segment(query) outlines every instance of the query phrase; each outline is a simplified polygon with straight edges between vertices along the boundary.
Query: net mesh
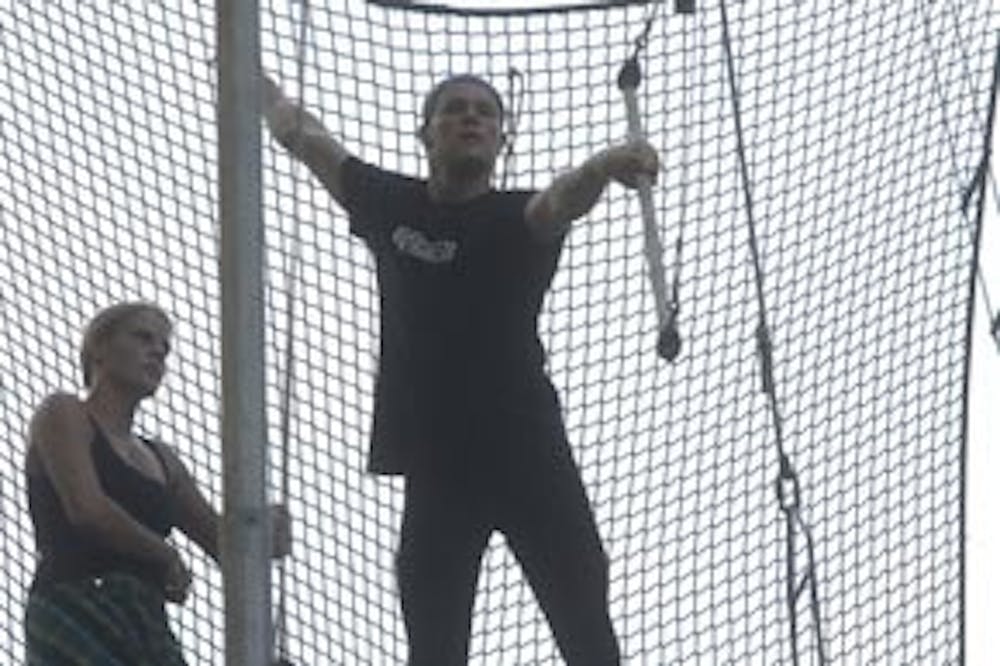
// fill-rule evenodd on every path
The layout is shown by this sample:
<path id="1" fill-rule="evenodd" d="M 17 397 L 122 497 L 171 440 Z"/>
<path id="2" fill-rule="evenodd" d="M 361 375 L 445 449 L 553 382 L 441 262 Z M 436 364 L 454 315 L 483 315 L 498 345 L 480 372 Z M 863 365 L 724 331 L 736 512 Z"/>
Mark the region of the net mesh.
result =
<path id="1" fill-rule="evenodd" d="M 415 134 L 422 95 L 446 73 L 469 71 L 487 76 L 519 108 L 512 156 L 500 165 L 501 181 L 512 187 L 543 187 L 556 173 L 626 135 L 625 110 L 614 78 L 648 17 L 655 18 L 640 60 L 645 74 L 639 92 L 647 133 L 664 161 L 654 199 L 672 278 L 679 275 L 681 356 L 673 365 L 655 356 L 656 319 L 645 269 L 638 201 L 616 186 L 571 234 L 540 325 L 551 372 L 611 563 L 610 610 L 627 663 L 792 663 L 817 663 L 817 631 L 804 596 L 788 610 L 786 564 L 809 565 L 801 530 L 792 545 L 776 494 L 776 427 L 762 386 L 754 334 L 759 314 L 720 14 L 716 5 L 682 16 L 663 3 L 508 11 L 410 7 L 356 0 L 307 4 L 263 1 L 262 61 L 292 95 L 300 95 L 354 154 L 392 170 L 426 173 Z M 857 3 L 734 3 L 728 10 L 784 447 L 800 482 L 800 514 L 814 538 L 824 652 L 830 663 L 958 663 L 962 654 L 964 392 L 976 228 L 960 205 L 982 155 L 994 45 L 989 2 L 896 1 Z M 0 162 L 0 369 L 0 494 L 5 577 L 0 583 L 0 662 L 23 662 L 22 609 L 35 562 L 22 469 L 27 419 L 45 394 L 81 386 L 75 359 L 82 327 L 96 310 L 119 299 L 145 298 L 161 303 L 176 319 L 174 351 L 162 391 L 140 411 L 139 429 L 174 445 L 217 505 L 221 487 L 214 12 L 204 3 L 1 1 Z M 285 651 L 296 664 L 396 664 L 406 655 L 392 565 L 401 507 L 400 482 L 364 474 L 378 344 L 377 296 L 371 259 L 326 193 L 276 145 L 265 143 L 264 189 L 267 278 L 267 400 L 273 497 L 285 486 L 297 533 L 295 551 L 278 576 Z M 484 559 L 474 614 L 471 664 L 559 664 L 550 632 L 502 539 L 495 536 Z M 177 535 L 195 570 L 193 598 L 170 614 L 191 663 L 222 663 L 221 578 L 202 556 Z M 279 427 L 287 413 L 288 445 Z"/>

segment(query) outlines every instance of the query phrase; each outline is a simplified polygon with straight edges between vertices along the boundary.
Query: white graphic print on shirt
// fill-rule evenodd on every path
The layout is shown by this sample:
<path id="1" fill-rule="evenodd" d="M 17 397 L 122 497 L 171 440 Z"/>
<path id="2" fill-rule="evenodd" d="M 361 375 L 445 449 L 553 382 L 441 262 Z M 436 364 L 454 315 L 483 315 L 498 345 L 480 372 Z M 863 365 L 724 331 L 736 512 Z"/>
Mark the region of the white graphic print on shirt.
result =
<path id="1" fill-rule="evenodd" d="M 458 243 L 451 240 L 430 240 L 421 231 L 403 225 L 396 227 L 392 234 L 392 241 L 399 252 L 428 263 L 439 264 L 452 262 L 457 254 Z"/>

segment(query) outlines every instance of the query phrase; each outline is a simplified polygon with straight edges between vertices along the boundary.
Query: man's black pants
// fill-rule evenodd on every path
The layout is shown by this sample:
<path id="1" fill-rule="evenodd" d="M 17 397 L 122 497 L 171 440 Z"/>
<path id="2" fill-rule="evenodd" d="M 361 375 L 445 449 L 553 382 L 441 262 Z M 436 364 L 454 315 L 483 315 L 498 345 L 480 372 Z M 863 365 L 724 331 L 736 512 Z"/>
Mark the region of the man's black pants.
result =
<path id="1" fill-rule="evenodd" d="M 472 610 L 482 556 L 493 530 L 501 532 L 518 561 L 548 621 L 567 666 L 616 666 L 620 663 L 619 650 L 607 610 L 608 565 L 586 494 L 564 436 L 553 438 L 550 433 L 533 441 L 491 442 L 495 446 L 478 446 L 475 453 L 458 453 L 445 464 L 428 464 L 407 474 L 405 506 L 396 566 L 409 645 L 409 666 L 457 666 L 467 664 Z"/>

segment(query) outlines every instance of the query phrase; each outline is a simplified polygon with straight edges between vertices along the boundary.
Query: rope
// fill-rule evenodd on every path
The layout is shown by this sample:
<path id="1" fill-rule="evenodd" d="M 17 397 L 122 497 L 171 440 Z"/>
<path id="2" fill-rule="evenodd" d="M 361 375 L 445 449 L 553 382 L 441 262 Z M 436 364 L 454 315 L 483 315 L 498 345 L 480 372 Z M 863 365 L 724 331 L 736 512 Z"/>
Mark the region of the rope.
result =
<path id="1" fill-rule="evenodd" d="M 689 45 L 689 29 L 682 30 L 682 54 L 683 58 L 682 73 L 682 135 L 681 158 L 681 189 L 680 218 L 675 246 L 671 300 L 676 315 L 680 311 L 679 288 L 681 276 L 683 243 L 688 220 L 687 216 L 690 154 L 691 110 L 693 103 L 690 97 L 691 83 L 691 73 L 695 59 L 689 53 L 697 48 L 696 44 Z M 682 6 L 682 2 L 678 0 L 677 5 L 678 12 L 685 16 L 693 14 L 693 7 Z"/>
<path id="2" fill-rule="evenodd" d="M 993 135 L 998 91 L 1000 87 L 1000 36 L 998 36 L 994 60 L 993 76 L 984 142 L 983 155 L 980 165 L 978 182 L 979 190 L 976 225 L 976 229 L 981 233 L 985 208 L 986 192 L 986 169 L 982 165 L 987 165 L 991 162 Z M 990 324 L 990 331 L 1000 351 L 1000 311 L 994 315 Z M 976 256 L 976 266 L 979 267 L 977 251 Z"/>
<path id="3" fill-rule="evenodd" d="M 745 150 L 734 62 L 732 51 L 726 3 L 722 0 L 720 4 L 723 33 L 723 43 L 729 76 L 738 154 L 748 223 L 749 243 L 754 269 L 758 307 L 757 343 L 764 392 L 768 395 L 776 437 L 775 441 L 780 468 L 775 487 L 780 508 L 786 519 L 786 596 L 793 663 L 797 666 L 799 661 L 798 633 L 796 603 L 808 583 L 810 595 L 810 607 L 816 639 L 817 660 L 821 666 L 827 663 L 824 647 L 813 541 L 809 527 L 800 514 L 801 492 L 799 479 L 784 448 L 782 424 L 773 372 L 773 346 L 767 323 L 762 271 L 754 218 L 750 181 Z M 805 535 L 808 561 L 807 568 L 800 582 L 796 569 L 796 539 L 797 529 Z"/>
<path id="4" fill-rule="evenodd" d="M 298 224 L 295 224 L 291 240 L 291 247 L 286 260 L 285 272 L 284 299 L 286 304 L 284 362 L 280 401 L 280 477 L 279 494 L 281 503 L 287 503 L 289 495 L 290 469 L 291 394 L 295 376 L 295 305 L 298 299 L 297 290 L 302 264 L 302 243 Z M 290 5 L 290 20 L 295 30 L 296 72 L 297 101 L 299 108 L 304 108 L 305 70 L 310 22 L 310 8 L 308 0 L 291 0 Z M 291 666 L 287 656 L 287 604 L 288 572 L 283 559 L 277 563 L 279 573 L 274 634 L 274 645 L 277 656 L 275 666 Z M 297 169 L 292 174 L 293 181 L 292 196 L 294 209 L 298 208 L 302 179 Z M 295 141 L 301 142 L 301 113 L 295 133 Z M 294 5 L 300 5 L 297 17 Z"/>
<path id="5" fill-rule="evenodd" d="M 508 98 L 505 122 L 506 128 L 505 133 L 505 146 L 503 160 L 503 173 L 501 179 L 501 190 L 506 189 L 508 176 L 514 167 L 514 145 L 518 136 L 519 124 L 522 112 L 525 92 L 524 75 L 520 70 L 511 66 L 508 71 Z"/>
<path id="6" fill-rule="evenodd" d="M 987 140 L 980 160 L 971 179 L 962 189 L 959 209 L 966 222 L 974 245 L 978 246 L 979 237 L 975 230 L 981 228 L 982 220 L 982 209 L 985 205 L 987 179 L 991 183 L 995 203 L 1000 211 L 1000 194 L 997 190 L 997 182 L 991 164 L 991 138 L 997 82 L 996 67 L 994 73 L 990 106 L 987 116 L 986 132 Z M 955 137 L 948 122 L 948 114 L 946 108 L 947 98 L 942 91 L 939 73 L 939 63 L 938 52 L 931 37 L 931 29 L 926 2 L 920 2 L 924 27 L 924 45 L 933 55 L 933 88 L 942 110 L 942 123 L 945 136 L 947 137 L 956 181 L 961 181 Z M 976 251 L 974 269 L 987 316 L 992 319 L 990 332 L 1000 349 L 1000 311 L 994 311 L 980 260 Z M 974 195 L 978 195 L 978 225 L 975 226 L 969 215 L 969 207 Z M 970 74 L 967 67 L 969 58 L 965 50 L 961 49 L 962 56 L 964 81 L 969 82 Z"/>

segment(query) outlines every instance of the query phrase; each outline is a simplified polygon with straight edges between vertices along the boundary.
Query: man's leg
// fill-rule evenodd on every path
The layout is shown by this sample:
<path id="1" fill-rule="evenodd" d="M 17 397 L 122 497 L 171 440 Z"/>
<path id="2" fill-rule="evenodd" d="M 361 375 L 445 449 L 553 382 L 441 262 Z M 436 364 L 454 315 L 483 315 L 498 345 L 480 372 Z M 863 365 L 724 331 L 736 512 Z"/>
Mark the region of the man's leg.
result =
<path id="1" fill-rule="evenodd" d="M 516 463 L 518 468 L 509 472 L 507 504 L 501 529 L 520 564 L 548 620 L 567 666 L 618 666 L 620 659 L 619 646 L 607 611 L 608 563 L 580 477 L 567 445 L 562 443 L 557 446 L 546 444 Z"/>
<path id="2" fill-rule="evenodd" d="M 481 518 L 472 484 L 467 477 L 463 479 L 422 473 L 407 476 L 405 503 L 397 565 L 398 581 L 409 646 L 408 666 L 463 666 L 467 664 L 472 610 L 481 557 L 490 535 L 490 528 Z"/>

